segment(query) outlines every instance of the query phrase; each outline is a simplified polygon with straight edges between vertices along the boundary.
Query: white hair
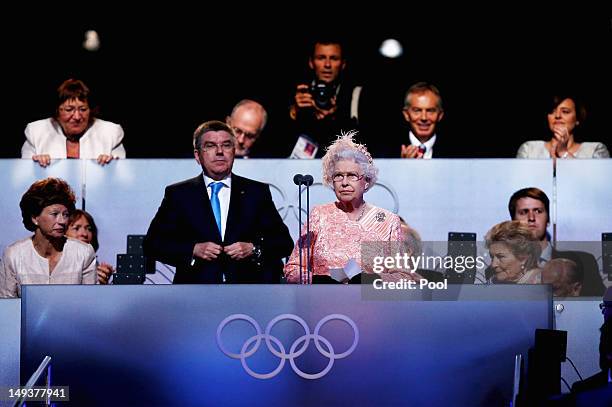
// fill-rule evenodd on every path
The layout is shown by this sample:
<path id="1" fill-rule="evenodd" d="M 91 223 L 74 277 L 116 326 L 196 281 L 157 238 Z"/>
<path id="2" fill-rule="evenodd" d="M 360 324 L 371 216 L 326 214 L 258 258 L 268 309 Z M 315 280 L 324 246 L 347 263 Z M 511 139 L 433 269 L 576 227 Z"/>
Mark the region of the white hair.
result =
<path id="1" fill-rule="evenodd" d="M 357 143 L 352 139 L 358 132 L 354 130 L 345 133 L 343 131 L 336 141 L 326 148 L 326 153 L 322 160 L 323 180 L 323 184 L 333 187 L 333 177 L 336 163 L 340 161 L 347 160 L 352 161 L 359 165 L 363 172 L 368 183 L 368 187 L 366 191 L 377 182 L 378 168 L 373 164 L 373 160 L 365 145 Z"/>

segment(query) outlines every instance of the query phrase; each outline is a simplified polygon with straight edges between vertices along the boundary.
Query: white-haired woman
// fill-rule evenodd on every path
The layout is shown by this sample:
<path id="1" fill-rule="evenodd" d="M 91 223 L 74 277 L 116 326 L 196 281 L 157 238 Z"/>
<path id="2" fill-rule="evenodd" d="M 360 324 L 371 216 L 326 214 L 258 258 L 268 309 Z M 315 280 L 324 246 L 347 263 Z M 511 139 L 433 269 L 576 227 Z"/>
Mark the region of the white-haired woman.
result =
<path id="1" fill-rule="evenodd" d="M 491 259 L 490 267 L 493 271 L 492 282 L 497 283 L 536 284 L 541 283 L 541 270 L 538 266 L 541 250 L 540 244 L 534 237 L 530 228 L 519 221 L 504 221 L 492 227 L 485 236 L 485 243 L 489 251 Z"/>
<path id="2" fill-rule="evenodd" d="M 310 258 L 313 276 L 330 276 L 330 269 L 343 268 L 351 258 L 355 260 L 360 267 L 368 272 L 372 268 L 361 263 L 362 243 L 375 242 L 401 242 L 401 226 L 399 217 L 391 212 L 368 203 L 364 199 L 364 195 L 376 182 L 378 171 L 366 147 L 353 141 L 354 131 L 340 137 L 327 148 L 327 152 L 322 160 L 323 172 L 323 183 L 333 188 L 337 198 L 335 202 L 314 207 L 310 216 L 311 235 L 310 240 Z M 285 266 L 284 270 L 288 283 L 300 283 L 299 241 Z M 306 247 L 303 243 L 302 278 L 306 280 Z M 397 278 L 405 277 L 412 279 L 417 275 L 399 272 L 395 273 Z M 311 281 L 301 281 L 306 284 Z"/>

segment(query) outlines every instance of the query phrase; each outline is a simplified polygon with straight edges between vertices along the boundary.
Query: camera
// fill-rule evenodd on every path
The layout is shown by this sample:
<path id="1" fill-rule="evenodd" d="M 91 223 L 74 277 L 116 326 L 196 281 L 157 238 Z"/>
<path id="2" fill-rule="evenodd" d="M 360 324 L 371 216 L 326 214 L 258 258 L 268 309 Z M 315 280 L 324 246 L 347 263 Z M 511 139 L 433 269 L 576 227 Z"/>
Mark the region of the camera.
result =
<path id="1" fill-rule="evenodd" d="M 317 80 L 311 85 L 309 90 L 314 100 L 316 106 L 321 109 L 325 110 L 329 110 L 333 106 L 331 100 L 336 94 L 336 85 Z"/>

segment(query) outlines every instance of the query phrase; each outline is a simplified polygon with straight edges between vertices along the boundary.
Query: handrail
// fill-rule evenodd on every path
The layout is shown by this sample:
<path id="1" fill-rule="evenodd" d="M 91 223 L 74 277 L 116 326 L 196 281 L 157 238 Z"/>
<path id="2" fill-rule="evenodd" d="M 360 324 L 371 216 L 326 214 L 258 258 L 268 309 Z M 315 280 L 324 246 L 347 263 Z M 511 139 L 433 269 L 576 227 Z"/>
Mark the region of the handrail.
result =
<path id="1" fill-rule="evenodd" d="M 32 388 L 38 381 L 40 377 L 46 369 L 47 374 L 45 382 L 47 388 L 50 384 L 51 368 L 51 356 L 45 356 L 39 366 L 26 383 L 23 389 L 28 390 Z M 13 405 L 13 407 L 19 407 L 23 406 L 24 402 L 26 401 L 24 396 L 20 396 Z M 48 396 L 45 405 L 50 406 L 50 401 Z"/>
<path id="2" fill-rule="evenodd" d="M 516 407 L 517 403 L 517 398 L 520 391 L 521 380 L 522 376 L 522 354 L 516 354 L 515 357 L 514 371 L 513 386 L 512 400 L 511 405 L 512 407 Z"/>

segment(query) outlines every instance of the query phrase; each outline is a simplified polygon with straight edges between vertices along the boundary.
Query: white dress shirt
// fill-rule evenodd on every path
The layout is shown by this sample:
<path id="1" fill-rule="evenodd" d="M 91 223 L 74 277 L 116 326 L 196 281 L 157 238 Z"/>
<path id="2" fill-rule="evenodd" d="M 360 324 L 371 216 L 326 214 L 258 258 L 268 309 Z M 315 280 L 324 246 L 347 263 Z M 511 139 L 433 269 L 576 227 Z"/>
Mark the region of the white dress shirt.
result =
<path id="1" fill-rule="evenodd" d="M 419 147 L 419 146 L 423 146 L 427 149 L 426 150 L 424 154 L 423 159 L 431 159 L 433 154 L 433 148 L 436 140 L 436 136 L 435 134 L 428 140 L 424 143 L 421 143 L 419 139 L 410 131 L 409 134 L 409 138 L 412 146 L 413 145 Z"/>
<path id="2" fill-rule="evenodd" d="M 209 199 L 210 200 L 212 192 L 210 184 L 214 182 L 220 182 L 225 185 L 219 190 L 218 195 L 219 200 L 220 204 L 221 216 L 221 233 L 222 241 L 224 237 L 229 208 L 231 192 L 231 174 L 225 178 L 219 181 L 215 181 L 215 180 L 205 175 L 203 175 Z"/>
<path id="3" fill-rule="evenodd" d="M 540 255 L 538 263 L 539 267 L 543 267 L 546 263 L 552 259 L 552 245 L 548 241 L 545 249 L 543 249 Z"/>

